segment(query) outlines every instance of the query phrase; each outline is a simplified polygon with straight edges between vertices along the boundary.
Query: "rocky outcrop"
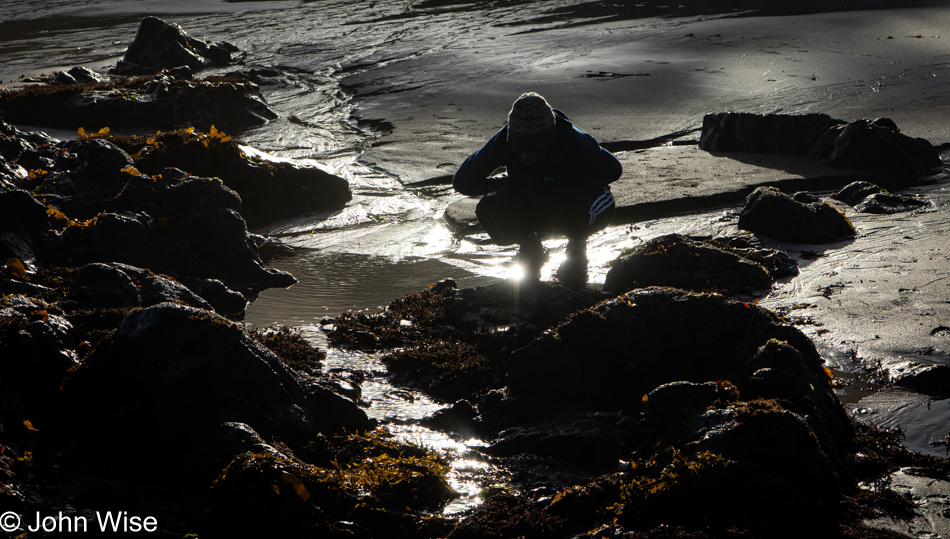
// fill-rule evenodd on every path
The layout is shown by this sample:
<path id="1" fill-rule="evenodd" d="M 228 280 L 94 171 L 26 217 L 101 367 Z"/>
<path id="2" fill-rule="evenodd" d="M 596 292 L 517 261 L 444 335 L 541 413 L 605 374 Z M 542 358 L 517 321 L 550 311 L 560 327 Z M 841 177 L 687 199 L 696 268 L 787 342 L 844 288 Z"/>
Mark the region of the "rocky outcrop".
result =
<path id="1" fill-rule="evenodd" d="M 12 190 L 0 193 L 0 207 L 8 207 L 0 219 L 5 224 L 0 234 L 0 254 L 28 263 L 83 265 L 90 262 L 122 263 L 171 276 L 179 282 L 215 291 L 210 280 L 250 295 L 266 288 L 291 286 L 295 281 L 289 274 L 264 267 L 255 238 L 248 232 L 245 213 L 258 223 L 342 205 L 351 197 L 347 181 L 314 165 L 290 162 L 270 163 L 262 159 L 251 160 L 252 149 L 240 146 L 221 132 L 202 133 L 188 130 L 157 134 L 151 137 L 111 137 L 107 130 L 63 143 L 26 135 L 3 123 L 4 162 L 12 164 L 3 178 Z M 227 294 L 216 293 L 219 305 L 236 308 L 239 302 L 227 299 Z M 228 184 L 236 184 L 242 193 L 229 189 Z M 28 192 L 42 196 L 42 203 Z M 252 201 L 249 210 L 242 199 Z"/>
<path id="2" fill-rule="evenodd" d="M 180 283 L 147 270 L 124 264 L 114 263 L 107 264 L 91 263 L 78 270 L 72 279 L 66 300 L 86 306 L 109 307 L 147 307 L 161 303 L 172 302 L 179 303 L 202 309 L 213 310 L 212 305 Z"/>
<path id="3" fill-rule="evenodd" d="M 240 51 L 236 47 L 226 42 L 217 43 L 207 40 L 190 37 L 179 25 L 167 22 L 156 17 L 146 17 L 141 21 L 135 38 L 128 48 L 123 58 L 111 72 L 122 75 L 137 75 L 154 73 L 163 69 L 181 66 L 187 66 L 193 70 L 197 70 L 207 66 L 221 66 L 230 64 L 232 60 L 231 55 Z"/>
<path id="4" fill-rule="evenodd" d="M 937 151 L 929 142 L 921 138 L 913 138 L 903 134 L 892 120 L 884 117 L 874 120 L 858 120 L 842 125 L 834 126 L 823 134 L 809 154 L 817 163 L 838 168 L 871 170 L 886 173 L 888 177 L 894 178 L 893 184 L 898 185 L 916 178 L 939 172 L 943 167 Z"/>
<path id="5" fill-rule="evenodd" d="M 265 124 L 279 116 L 266 103 L 257 85 L 245 79 L 238 78 L 198 80 L 194 79 L 191 71 L 186 68 L 158 73 L 152 77 L 88 83 L 39 85 L 0 94 L 0 112 L 6 120 L 11 122 L 73 129 L 77 126 L 114 127 L 133 126 L 164 130 L 194 127 L 207 131 L 213 126 L 233 132 Z"/>
<path id="6" fill-rule="evenodd" d="M 475 424 L 496 434 L 491 451 L 498 455 L 535 454 L 597 469 L 610 469 L 619 458 L 642 462 L 658 458 L 670 463 L 670 448 L 693 460 L 713 454 L 732 463 L 728 488 L 719 490 L 716 473 L 698 481 L 690 488 L 721 493 L 723 503 L 702 502 L 692 509 L 712 518 L 753 510 L 774 513 L 774 497 L 767 502 L 756 498 L 766 488 L 785 503 L 827 514 L 851 479 L 845 458 L 851 447 L 851 423 L 830 387 L 830 379 L 813 344 L 807 337 L 769 312 L 746 303 L 668 289 L 640 289 L 575 314 L 527 346 L 511 354 L 506 393 L 481 402 Z M 775 462 L 789 462 L 790 466 L 775 466 Z"/>
<path id="7" fill-rule="evenodd" d="M 96 453 L 107 447 L 116 454 L 141 458 L 143 450 L 154 458 L 152 466 L 165 461 L 167 473 L 182 462 L 174 450 L 185 438 L 196 448 L 207 445 L 220 425 L 227 422 L 244 422 L 266 436 L 298 444 L 317 434 L 363 430 L 371 425 L 364 412 L 351 401 L 318 384 L 306 380 L 283 364 L 273 353 L 246 335 L 240 327 L 205 310 L 167 303 L 131 312 L 122 322 L 113 337 L 98 346 L 66 380 L 62 391 L 74 413 L 75 439 Z"/>
<path id="8" fill-rule="evenodd" d="M 195 175 L 220 178 L 225 185 L 240 195 L 242 216 L 254 226 L 277 220 L 326 210 L 342 208 L 352 197 L 348 181 L 313 162 L 303 161 L 279 160 L 234 141 L 220 142 L 223 137 L 211 138 L 207 147 L 203 137 L 178 132 L 156 136 L 150 145 L 146 137 L 133 137 L 119 142 L 132 153 L 141 151 L 134 165 L 140 173 L 156 176 L 171 168 L 177 168 Z"/>
<path id="9" fill-rule="evenodd" d="M 831 195 L 832 199 L 837 200 L 854 207 L 855 211 L 863 213 L 888 214 L 917 210 L 928 206 L 928 202 L 919 197 L 903 195 L 892 193 L 875 184 L 864 181 L 858 181 L 848 185 Z"/>
<path id="10" fill-rule="evenodd" d="M 75 84 L 96 83 L 105 81 L 105 77 L 85 67 L 77 66 L 63 72 L 58 72 L 49 83 L 61 85 Z"/>
<path id="11" fill-rule="evenodd" d="M 718 245 L 712 242 L 696 240 L 679 234 L 671 234 L 652 239 L 638 247 L 632 253 L 620 257 L 613 262 L 606 276 L 604 287 L 605 291 L 619 293 L 638 288 L 653 286 L 666 286 L 697 291 L 717 291 L 729 293 L 754 293 L 769 289 L 774 278 L 763 262 L 773 264 L 774 270 L 779 276 L 787 275 L 794 263 L 783 253 L 772 250 L 731 250 L 723 248 L 724 240 Z M 777 266 L 780 256 L 783 263 Z"/>
<path id="12" fill-rule="evenodd" d="M 761 115 L 749 113 L 717 113 L 704 116 L 699 148 L 711 152 L 750 152 L 808 156 L 820 164 L 831 167 L 865 171 L 883 176 L 882 180 L 895 185 L 907 185 L 919 178 L 943 170 L 937 150 L 927 140 L 905 136 L 891 119 L 885 118 L 847 122 L 822 114 L 791 115 L 775 114 Z"/>
<path id="13" fill-rule="evenodd" d="M 699 148 L 711 152 L 736 152 L 767 153 L 789 155 L 808 155 L 822 136 L 830 129 L 846 122 L 824 114 L 788 115 L 780 114 L 763 115 L 751 113 L 732 112 L 709 114 L 704 116 Z"/>
<path id="14" fill-rule="evenodd" d="M 850 221 L 838 210 L 829 204 L 808 195 L 802 195 L 794 198 L 772 187 L 760 187 L 747 197 L 746 203 L 739 216 L 738 227 L 743 230 L 797 243 L 808 244 L 819 244 L 853 237 L 856 231 Z"/>

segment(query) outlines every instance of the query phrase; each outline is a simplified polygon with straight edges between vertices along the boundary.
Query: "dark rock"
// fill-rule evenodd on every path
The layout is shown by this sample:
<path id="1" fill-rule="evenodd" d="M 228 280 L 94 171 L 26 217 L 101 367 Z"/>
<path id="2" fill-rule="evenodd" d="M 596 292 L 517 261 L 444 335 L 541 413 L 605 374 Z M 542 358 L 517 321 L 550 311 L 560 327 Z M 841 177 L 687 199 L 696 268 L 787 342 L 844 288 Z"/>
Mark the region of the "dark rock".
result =
<path id="1" fill-rule="evenodd" d="M 888 214 L 919 209 L 928 205 L 926 201 L 916 197 L 895 194 L 887 191 L 875 184 L 868 182 L 853 182 L 832 195 L 831 198 L 853 206 L 855 210 L 864 213 Z"/>
<path id="2" fill-rule="evenodd" d="M 95 83 L 100 82 L 104 79 L 99 74 L 85 67 L 77 66 L 72 68 L 67 72 L 61 72 L 56 75 L 51 82 L 51 84 L 72 84 Z"/>
<path id="3" fill-rule="evenodd" d="M 885 174 L 898 185 L 905 185 L 911 180 L 940 171 L 942 167 L 937 151 L 928 141 L 903 135 L 891 119 L 857 120 L 849 123 L 823 114 L 789 115 L 774 114 L 762 115 L 747 113 L 718 113 L 705 115 L 699 148 L 711 152 L 747 152 L 798 155 L 807 156 L 824 166 L 867 171 Z"/>
<path id="4" fill-rule="evenodd" d="M 180 219 L 209 208 L 238 212 L 242 212 L 242 199 L 234 190 L 228 187 L 221 181 L 212 177 L 197 177 L 171 184 L 169 188 L 160 194 L 160 210 L 162 215 Z"/>
<path id="5" fill-rule="evenodd" d="M 807 155 L 819 138 L 834 126 L 847 123 L 824 114 L 789 115 L 777 114 L 762 115 L 738 112 L 709 114 L 704 116 L 699 148 L 711 152 L 745 152 L 796 155 Z"/>
<path id="6" fill-rule="evenodd" d="M 87 83 L 100 82 L 105 78 L 92 70 L 81 66 L 77 66 L 70 69 L 67 73 L 79 83 Z"/>
<path id="7" fill-rule="evenodd" d="M 754 235 L 747 233 L 737 235 L 718 237 L 708 241 L 709 244 L 722 248 L 739 256 L 763 266 L 774 279 L 799 275 L 798 263 L 785 251 L 763 247 L 760 241 Z"/>
<path id="8" fill-rule="evenodd" d="M 121 170 L 135 165 L 130 155 L 111 142 L 100 137 L 78 142 L 75 149 L 82 164 L 79 168 L 78 172 L 98 178 L 103 176 L 114 179 L 128 179 Z"/>
<path id="9" fill-rule="evenodd" d="M 832 194 L 830 198 L 840 201 L 851 206 L 854 206 L 862 202 L 868 197 L 874 194 L 884 192 L 884 189 L 873 183 L 865 181 L 857 181 L 849 184 Z"/>
<path id="10" fill-rule="evenodd" d="M 764 267 L 739 255 L 679 234 L 671 234 L 651 240 L 613 262 L 606 276 L 603 290 L 616 293 L 649 286 L 667 286 L 698 291 L 723 291 L 732 293 L 768 290 L 773 280 Z"/>
<path id="11" fill-rule="evenodd" d="M 95 251 L 95 258 L 104 262 L 117 262 L 145 268 L 161 268 L 161 264 L 167 260 L 167 255 L 163 254 L 164 249 L 158 238 L 154 219 L 147 214 L 131 212 L 126 214 L 106 213 L 100 214 L 92 231 L 92 246 Z"/>
<path id="12" fill-rule="evenodd" d="M 432 290 L 435 293 L 445 292 L 444 291 L 458 288 L 455 279 L 448 278 L 439 281 L 433 285 Z"/>
<path id="13" fill-rule="evenodd" d="M 852 237 L 856 234 L 854 227 L 842 213 L 827 203 L 802 203 L 795 200 L 774 188 L 760 187 L 748 196 L 745 206 L 740 214 L 737 226 L 741 229 L 797 243 L 818 244 Z"/>
<path id="14" fill-rule="evenodd" d="M 724 414 L 708 412 L 709 428 L 705 430 L 706 436 L 688 449 L 692 451 L 708 451 L 722 456 L 735 464 L 736 470 L 728 475 L 729 479 L 719 492 L 719 498 L 702 512 L 722 518 L 727 514 L 738 519 L 752 511 L 767 520 L 774 520 L 793 508 L 808 512 L 812 518 L 821 519 L 831 513 L 841 492 L 847 487 L 846 474 L 840 474 L 816 437 L 806 418 L 779 407 L 751 407 L 734 409 Z M 763 499 L 762 492 L 769 492 L 767 499 Z"/>
<path id="15" fill-rule="evenodd" d="M 183 439 L 193 448 L 209 445 L 223 422 L 243 422 L 266 437 L 279 439 L 291 444 L 302 443 L 320 433 L 364 430 L 372 425 L 364 413 L 351 401 L 314 382 L 306 380 L 280 362 L 276 356 L 242 331 L 238 326 L 207 311 L 174 304 L 162 304 L 129 313 L 111 339 L 100 344 L 66 380 L 63 391 L 72 412 L 78 444 L 101 459 L 149 459 L 149 472 L 155 479 L 202 463 L 183 459 L 180 450 Z M 140 479 L 141 470 L 133 473 Z"/>
<path id="16" fill-rule="evenodd" d="M 149 306 L 169 302 L 185 304 L 197 308 L 211 310 L 211 305 L 182 284 L 167 277 L 156 274 L 148 270 L 121 263 L 91 263 L 83 267 L 73 276 L 67 299 L 84 308 L 91 306 L 102 307 L 126 307 Z"/>
<path id="17" fill-rule="evenodd" d="M 78 81 L 71 75 L 65 72 L 60 72 L 55 75 L 49 83 L 53 85 L 73 85 L 78 84 Z"/>
<path id="18" fill-rule="evenodd" d="M 645 402 L 651 413 L 668 416 L 677 417 L 691 409 L 704 408 L 712 404 L 720 395 L 720 386 L 715 382 L 698 383 L 681 381 L 662 384 L 646 394 Z"/>
<path id="19" fill-rule="evenodd" d="M 890 119 L 882 118 L 875 120 L 859 120 L 829 129 L 816 144 L 810 154 L 815 161 L 823 165 L 841 168 L 864 169 L 885 172 L 900 186 L 911 180 L 942 170 L 942 163 L 936 150 L 929 142 L 921 138 L 913 138 L 903 134 Z"/>
<path id="20" fill-rule="evenodd" d="M 60 169 L 48 174 L 42 190 L 45 198 L 57 209 L 76 220 L 86 220 L 95 217 L 102 209 L 104 200 L 112 199 L 131 177 L 128 173 L 122 171 L 133 166 L 133 160 L 127 153 L 109 141 L 101 138 L 92 139 L 71 141 L 59 146 L 73 156 L 68 169 Z"/>
<path id="21" fill-rule="evenodd" d="M 8 162 L 4 157 L 0 156 L 0 190 L 7 191 L 20 188 L 22 181 L 27 178 L 28 174 L 25 169 L 15 163 Z"/>
<path id="22" fill-rule="evenodd" d="M 489 450 L 492 455 L 504 457 L 527 453 L 560 461 L 592 471 L 609 471 L 615 469 L 622 455 L 621 446 L 618 442 L 618 418 L 616 414 L 593 413 L 574 415 L 558 418 L 539 424 L 522 427 L 515 427 L 501 432 L 493 442 Z"/>
<path id="23" fill-rule="evenodd" d="M 194 127 L 207 131 L 213 126 L 221 130 L 237 131 L 264 124 L 278 117 L 277 113 L 272 110 L 261 95 L 257 86 L 249 83 L 232 82 L 226 83 L 217 83 L 190 81 L 178 81 L 171 83 L 159 83 L 147 93 L 151 99 L 143 101 L 144 105 L 134 103 L 149 121 L 149 125 L 162 129 Z"/>
<path id="24" fill-rule="evenodd" d="M 854 207 L 856 211 L 863 213 L 882 214 L 891 214 L 920 209 L 929 205 L 927 201 L 911 196 L 907 196 L 891 193 L 876 193 L 866 198 L 865 200 Z"/>
<path id="25" fill-rule="evenodd" d="M 801 192 L 796 192 L 790 195 L 791 198 L 796 201 L 805 204 L 809 204 L 814 203 L 821 202 L 821 199 L 817 196 L 808 192 L 800 191 Z"/>
<path id="26" fill-rule="evenodd" d="M 171 226 L 175 226 L 177 245 L 176 272 L 202 278 L 219 278 L 231 287 L 258 291 L 268 288 L 287 288 L 298 281 L 288 273 L 270 268 L 264 268 L 259 258 L 255 245 L 249 240 L 246 225 L 240 214 L 233 210 L 219 208 L 190 215 L 182 215 L 178 221 Z"/>
<path id="27" fill-rule="evenodd" d="M 74 275 L 69 290 L 68 299 L 84 305 L 91 305 L 101 307 L 119 307 L 140 306 L 142 302 L 137 286 L 130 276 L 117 267 L 99 263 L 87 264 Z"/>
<path id="28" fill-rule="evenodd" d="M 570 410 L 586 412 L 636 409 L 642 405 L 642 396 L 663 384 L 678 381 L 702 383 L 721 379 L 736 382 L 743 366 L 770 338 L 783 341 L 799 350 L 806 368 L 819 383 L 828 385 L 821 359 L 810 340 L 796 328 L 786 325 L 772 313 L 747 303 L 727 300 L 716 296 L 699 295 L 677 290 L 652 288 L 633 291 L 572 315 L 530 345 L 511 353 L 508 380 L 508 405 L 498 412 L 499 416 L 516 413 L 539 416 Z"/>
<path id="29" fill-rule="evenodd" d="M 196 137 L 189 138 L 168 136 L 159 138 L 164 146 L 144 154 L 135 164 L 145 174 L 157 175 L 170 167 L 185 170 L 194 175 L 220 178 L 226 186 L 240 195 L 240 210 L 247 222 L 254 226 L 286 218 L 342 207 L 352 196 L 347 180 L 328 171 L 322 167 L 304 162 L 275 161 L 270 156 L 233 143 L 206 148 Z"/>
<path id="30" fill-rule="evenodd" d="M 245 296 L 240 293 L 230 289 L 217 279 L 196 279 L 190 278 L 186 280 L 188 288 L 210 304 L 217 313 L 230 318 L 238 318 L 245 312 L 248 302 Z"/>
<path id="31" fill-rule="evenodd" d="M 14 294 L 18 294 L 30 297 L 42 297 L 51 292 L 51 288 L 26 281 L 10 277 L 6 275 L 0 275 L 0 295 Z"/>
<path id="32" fill-rule="evenodd" d="M 192 178 L 170 185 L 147 179 L 131 178 L 123 191 L 112 201 L 113 206 L 131 211 L 123 216 L 109 216 L 103 222 L 107 225 L 100 234 L 97 223 L 92 231 L 97 251 L 91 255 L 101 261 L 120 261 L 147 268 L 159 273 L 168 273 L 180 278 L 219 279 L 229 288 L 253 291 L 274 287 L 288 287 L 297 282 L 290 274 L 263 267 L 257 248 L 239 211 L 242 207 L 240 197 L 216 179 Z M 242 303 L 240 311 L 244 310 L 244 302 L 228 301 L 227 314 L 234 314 L 238 303 Z M 231 294 L 216 294 L 224 301 Z M 149 211 L 153 217 L 138 212 Z"/>
<path id="33" fill-rule="evenodd" d="M 120 270 L 131 278 L 139 289 L 142 307 L 147 307 L 168 302 L 181 303 L 196 308 L 212 310 L 213 306 L 181 283 L 162 275 L 158 275 L 148 270 L 121 263 L 112 263 L 110 265 Z"/>
<path id="34" fill-rule="evenodd" d="M 0 104 L 8 121 L 74 129 L 76 125 L 106 125 L 112 127 L 132 126 L 136 127 L 149 126 L 155 129 L 172 130 L 194 127 L 208 132 L 212 126 L 222 130 L 237 131 L 263 124 L 279 116 L 267 105 L 256 84 L 238 81 L 217 82 L 174 79 L 164 73 L 151 81 L 130 80 L 118 89 L 106 83 L 75 84 L 30 88 L 0 94 Z"/>
<path id="35" fill-rule="evenodd" d="M 111 72 L 122 75 L 139 75 L 157 72 L 164 68 L 171 68 L 184 65 L 196 70 L 213 65 L 228 65 L 231 61 L 231 54 L 236 49 L 228 44 L 220 44 L 188 36 L 180 26 L 155 17 L 145 17 L 140 23 L 137 35 L 126 51 L 123 58 Z"/>
<path id="36" fill-rule="evenodd" d="M 883 371 L 891 382 L 897 385 L 913 391 L 942 398 L 950 394 L 950 367 L 942 364 L 911 361 L 888 362 L 883 367 Z"/>
<path id="37" fill-rule="evenodd" d="M 0 191 L 0 261 L 16 257 L 25 262 L 37 259 L 54 260 L 58 258 L 61 252 L 62 240 L 51 228 L 46 208 L 24 190 Z"/>
<path id="38" fill-rule="evenodd" d="M 434 429 L 458 433 L 471 433 L 472 429 L 470 422 L 478 415 L 476 410 L 469 401 L 463 399 L 455 402 L 452 406 L 441 409 L 423 419 L 420 424 Z"/>
<path id="39" fill-rule="evenodd" d="M 600 465 L 609 470 L 625 455 L 638 462 L 663 462 L 675 467 L 695 458 L 688 485 L 669 503 L 687 503 L 700 519 L 718 518 L 731 523 L 750 510 L 774 518 L 791 506 L 826 516 L 851 479 L 844 456 L 851 450 L 851 422 L 833 392 L 815 345 L 802 333 L 769 312 L 745 303 L 669 289 L 639 289 L 574 314 L 531 344 L 511 353 L 507 395 L 490 406 L 480 406 L 476 423 L 494 437 L 489 451 L 501 455 L 527 453 L 584 466 Z M 713 467 L 707 473 L 700 462 L 712 458 L 725 460 L 728 480 Z M 665 499 L 654 492 L 639 510 L 662 507 Z M 782 491 L 766 501 L 760 494 L 775 488 Z M 657 477 L 644 471 L 644 481 Z M 631 490 L 627 503 L 636 503 Z M 640 511 L 638 518 L 650 518 Z"/>
<path id="40" fill-rule="evenodd" d="M 4 435 L 14 434 L 14 427 L 28 420 L 34 423 L 36 428 L 42 428 L 55 420 L 60 402 L 60 388 L 68 370 L 76 365 L 78 361 L 72 336 L 73 327 L 67 320 L 49 312 L 46 307 L 22 296 L 5 296 L 0 311 L 0 379 L 6 387 L 5 395 L 0 401 L 0 422 L 4 427 Z"/>

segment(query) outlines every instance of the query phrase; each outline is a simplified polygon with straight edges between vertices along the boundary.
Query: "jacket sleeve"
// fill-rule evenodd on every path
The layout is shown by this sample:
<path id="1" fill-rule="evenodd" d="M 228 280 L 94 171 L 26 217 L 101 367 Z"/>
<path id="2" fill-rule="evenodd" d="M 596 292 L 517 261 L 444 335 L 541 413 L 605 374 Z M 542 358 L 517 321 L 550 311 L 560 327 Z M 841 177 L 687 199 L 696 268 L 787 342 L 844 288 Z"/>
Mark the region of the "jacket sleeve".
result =
<path id="1" fill-rule="evenodd" d="M 457 170 L 453 178 L 453 186 L 459 193 L 469 196 L 483 195 L 502 188 L 508 185 L 508 176 L 490 176 L 498 167 L 506 164 L 504 152 L 508 150 L 505 138 L 505 128 L 502 128 L 481 148 L 468 157 Z"/>
<path id="2" fill-rule="evenodd" d="M 622 166 L 619 160 L 609 151 L 600 146 L 590 135 L 587 135 L 588 141 L 585 145 L 584 157 L 580 161 L 584 167 L 583 176 L 587 177 L 591 183 L 598 185 L 605 186 L 619 179 L 622 174 Z"/>

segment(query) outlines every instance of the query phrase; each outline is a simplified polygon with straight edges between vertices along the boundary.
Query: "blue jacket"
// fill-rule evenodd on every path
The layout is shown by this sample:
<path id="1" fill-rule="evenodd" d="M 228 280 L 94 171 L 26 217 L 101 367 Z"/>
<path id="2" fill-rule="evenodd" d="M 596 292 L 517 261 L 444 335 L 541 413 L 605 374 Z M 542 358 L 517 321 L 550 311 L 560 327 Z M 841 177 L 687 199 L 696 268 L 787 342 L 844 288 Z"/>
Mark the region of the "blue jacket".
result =
<path id="1" fill-rule="evenodd" d="M 591 189 L 601 190 L 610 183 L 618 179 L 622 172 L 622 166 L 614 155 L 601 147 L 593 137 L 574 125 L 563 112 L 556 110 L 557 134 L 549 146 L 546 154 L 542 160 L 533 166 L 526 166 L 509 147 L 507 140 L 507 126 L 501 129 L 482 147 L 465 160 L 454 175 L 453 186 L 459 193 L 470 196 L 483 195 L 502 188 L 512 188 L 532 198 L 547 198 L 557 193 Z M 507 167 L 507 175 L 489 176 L 500 166 Z"/>

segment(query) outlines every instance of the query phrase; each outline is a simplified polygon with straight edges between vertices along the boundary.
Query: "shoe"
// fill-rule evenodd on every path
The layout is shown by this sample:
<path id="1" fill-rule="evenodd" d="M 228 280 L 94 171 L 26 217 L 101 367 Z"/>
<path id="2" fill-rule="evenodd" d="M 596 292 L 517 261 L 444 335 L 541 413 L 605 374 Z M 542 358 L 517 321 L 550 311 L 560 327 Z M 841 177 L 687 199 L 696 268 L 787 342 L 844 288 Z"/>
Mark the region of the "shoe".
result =
<path id="1" fill-rule="evenodd" d="M 569 288 L 578 289 L 586 287 L 588 278 L 588 259 L 586 253 L 586 239 L 582 241 L 570 240 L 566 249 L 566 258 L 559 266 L 556 273 L 557 280 Z"/>
<path id="2" fill-rule="evenodd" d="M 544 248 L 542 243 L 536 234 L 531 234 L 520 246 L 517 254 L 513 260 L 514 264 L 521 266 L 524 280 L 539 281 L 541 276 L 541 270 L 543 266 L 549 259 L 549 254 Z"/>

